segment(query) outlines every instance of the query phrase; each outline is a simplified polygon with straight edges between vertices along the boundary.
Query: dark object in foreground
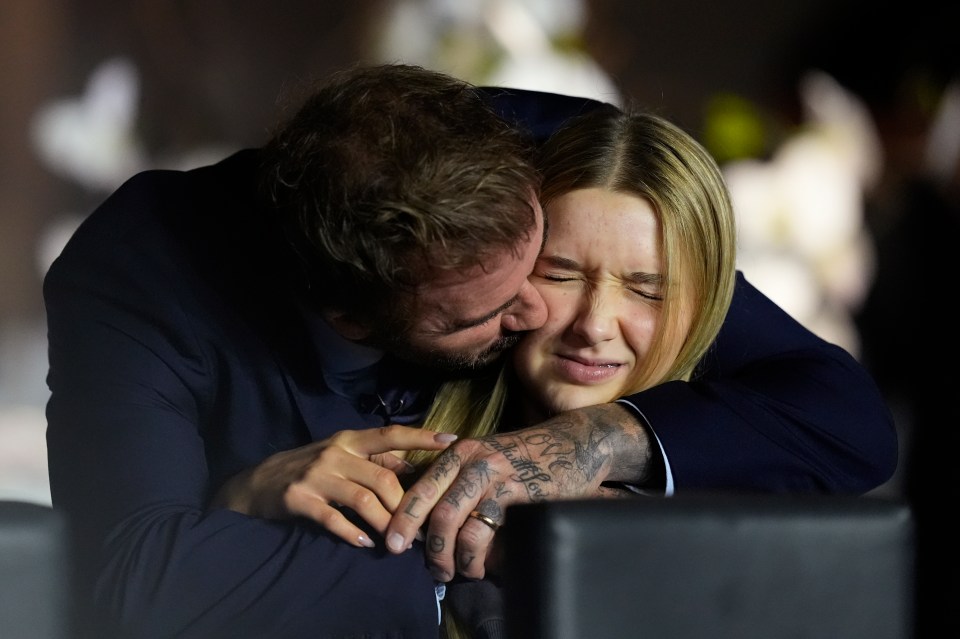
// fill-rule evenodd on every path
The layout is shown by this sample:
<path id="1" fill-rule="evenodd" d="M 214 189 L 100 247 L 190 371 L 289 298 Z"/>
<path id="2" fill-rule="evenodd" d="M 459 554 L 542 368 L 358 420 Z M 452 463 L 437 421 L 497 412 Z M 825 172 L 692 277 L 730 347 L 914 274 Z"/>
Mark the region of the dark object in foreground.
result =
<path id="1" fill-rule="evenodd" d="M 843 637 L 847 639 L 900 639 L 914 635 L 914 521 L 909 507 L 897 502 L 850 496 L 697 495 L 679 497 L 537 503 L 511 507 L 500 534 L 505 545 L 504 582 L 510 637 L 564 639 L 630 637 L 744 639 Z"/>

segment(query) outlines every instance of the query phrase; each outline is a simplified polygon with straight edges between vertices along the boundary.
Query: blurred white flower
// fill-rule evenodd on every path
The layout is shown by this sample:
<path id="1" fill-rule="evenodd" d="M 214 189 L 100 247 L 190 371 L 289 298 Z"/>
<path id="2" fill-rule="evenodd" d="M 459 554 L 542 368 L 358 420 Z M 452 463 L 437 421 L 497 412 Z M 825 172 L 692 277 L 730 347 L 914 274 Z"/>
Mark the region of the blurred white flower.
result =
<path id="1" fill-rule="evenodd" d="M 799 89 L 807 120 L 810 126 L 832 143 L 833 150 L 853 176 L 863 190 L 871 190 L 881 177 L 883 168 L 883 146 L 874 121 L 866 104 L 854 94 L 846 89 L 831 76 L 821 71 L 809 71 L 801 80 Z"/>
<path id="2" fill-rule="evenodd" d="M 112 58 L 99 65 L 89 79 L 82 95 L 52 102 L 42 107 L 33 118 L 31 132 L 35 149 L 42 161 L 54 172 L 91 190 L 110 192 L 128 177 L 146 166 L 145 153 L 136 136 L 135 127 L 139 94 L 139 76 L 133 63 L 124 58 Z"/>
<path id="3" fill-rule="evenodd" d="M 953 180 L 960 166 L 960 80 L 954 80 L 945 90 L 940 102 L 937 112 L 929 131 L 924 156 L 924 168 L 938 183 L 948 183 Z"/>
<path id="4" fill-rule="evenodd" d="M 723 168 L 738 217 L 740 268 L 753 283 L 808 328 L 858 354 L 859 344 L 850 312 L 858 308 L 868 292 L 874 273 L 873 245 L 865 229 L 863 210 L 864 191 L 877 183 L 882 169 L 882 151 L 876 129 L 865 105 L 826 74 L 815 72 L 804 78 L 799 87 L 807 118 L 802 129 L 783 143 L 769 161 L 746 160 L 727 163 Z"/>
<path id="5" fill-rule="evenodd" d="M 621 103 L 619 91 L 605 72 L 584 50 L 553 46 L 556 39 L 573 41 L 585 24 L 586 8 L 583 0 L 482 0 L 474 3 L 457 0 L 396 0 L 385 13 L 378 39 L 380 58 L 392 62 L 401 61 L 443 71 L 477 84 L 536 90 L 594 98 L 617 104 Z"/>

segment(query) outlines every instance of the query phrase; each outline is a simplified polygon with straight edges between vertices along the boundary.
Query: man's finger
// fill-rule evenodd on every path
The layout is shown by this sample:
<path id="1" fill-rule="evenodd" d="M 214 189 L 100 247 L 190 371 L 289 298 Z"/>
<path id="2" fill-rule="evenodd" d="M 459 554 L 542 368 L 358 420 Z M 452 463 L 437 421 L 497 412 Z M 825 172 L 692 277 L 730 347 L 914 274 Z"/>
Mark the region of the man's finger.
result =
<path id="1" fill-rule="evenodd" d="M 500 505 L 492 499 L 485 499 L 479 503 L 475 509 L 470 512 L 467 519 L 460 528 L 457 538 L 455 556 L 455 563 L 456 571 L 469 579 L 482 579 L 485 575 L 486 560 L 492 550 L 495 534 L 504 520 L 504 512 Z"/>
<path id="2" fill-rule="evenodd" d="M 492 537 L 475 527 L 474 523 L 482 524 L 483 520 L 470 523 L 469 516 L 474 511 L 498 525 L 502 518 L 498 505 L 491 499 L 483 499 L 488 491 L 493 489 L 493 483 L 498 474 L 490 465 L 486 458 L 463 464 L 460 472 L 431 512 L 426 542 L 426 557 L 434 578 L 440 581 L 450 581 L 458 568 L 458 562 L 471 563 L 479 557 L 480 568 L 473 567 L 467 571 L 471 575 L 477 572 L 482 575 L 482 563 Z M 495 518 L 480 512 L 478 503 L 489 510 Z M 467 537 L 467 546 L 460 546 L 461 537 Z"/>
<path id="3" fill-rule="evenodd" d="M 442 452 L 421 478 L 407 490 L 393 516 L 386 532 L 386 542 L 390 552 L 399 553 L 408 548 L 418 531 L 430 515 L 432 510 L 459 472 L 461 460 L 456 448 L 452 447 Z M 428 547 L 431 539 L 427 539 Z"/>

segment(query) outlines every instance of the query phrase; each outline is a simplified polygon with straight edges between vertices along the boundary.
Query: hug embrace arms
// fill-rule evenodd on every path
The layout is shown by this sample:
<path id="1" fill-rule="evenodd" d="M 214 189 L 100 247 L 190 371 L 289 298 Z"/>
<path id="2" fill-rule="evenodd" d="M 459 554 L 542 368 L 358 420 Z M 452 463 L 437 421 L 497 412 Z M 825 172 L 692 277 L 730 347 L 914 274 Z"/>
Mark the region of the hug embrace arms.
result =
<path id="1" fill-rule="evenodd" d="M 212 505 L 223 486 L 280 454 L 302 450 L 349 467 L 347 448 L 367 457 L 396 449 L 394 437 L 410 448 L 447 447 L 399 430 L 379 431 L 396 416 L 366 409 L 334 389 L 345 377 L 322 363 L 335 353 L 367 365 L 378 364 L 369 345 L 321 335 L 292 278 L 290 247 L 259 190 L 264 150 L 249 148 L 210 166 L 187 171 L 150 171 L 134 176 L 88 217 L 51 268 L 44 283 L 49 335 L 48 449 L 53 502 L 69 519 L 74 547 L 77 623 L 91 637 L 438 636 L 435 578 L 413 533 L 355 518 L 375 547 L 351 545 L 304 515 L 258 516 Z M 653 469 L 662 444 L 669 466 L 650 476 L 652 490 L 668 490 L 667 469 L 675 490 L 701 488 L 860 493 L 890 478 L 897 460 L 892 420 L 870 377 L 849 354 L 813 336 L 738 275 L 728 315 L 712 347 L 689 381 L 669 381 L 624 399 L 551 420 L 603 419 L 641 431 Z M 341 79 L 373 78 L 373 101 L 353 105 L 371 112 L 363 127 L 390 119 L 399 137 L 436 120 L 432 139 L 398 140 L 398 147 L 377 147 L 384 153 L 444 151 L 470 166 L 515 144 L 494 120 L 524 127 L 515 117 L 545 111 L 516 106 L 528 97 L 547 104 L 559 96 L 478 90 L 438 74 L 400 65 L 346 72 Z M 525 330 L 524 319 L 546 320 L 521 272 L 513 292 L 522 307 L 503 312 L 504 333 Z M 431 372 L 412 365 L 407 379 L 429 397 L 438 384 Z M 399 532 L 411 549 L 388 552 L 383 534 Z M 416 162 L 391 163 L 391 170 L 413 174 Z M 583 105 L 561 101 L 573 116 Z M 542 241 L 530 235 L 533 258 Z M 345 446 L 343 431 L 359 431 Z M 333 97 L 350 95 L 343 84 Z M 457 441 L 454 450 L 477 444 Z M 504 119 L 488 111 L 491 102 Z"/>

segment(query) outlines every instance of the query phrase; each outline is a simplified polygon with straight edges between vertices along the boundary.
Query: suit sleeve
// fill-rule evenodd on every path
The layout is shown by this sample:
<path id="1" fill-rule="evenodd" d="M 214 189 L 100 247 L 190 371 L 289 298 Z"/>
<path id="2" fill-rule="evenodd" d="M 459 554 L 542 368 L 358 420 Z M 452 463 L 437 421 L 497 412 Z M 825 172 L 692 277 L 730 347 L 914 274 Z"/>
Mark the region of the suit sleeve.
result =
<path id="1" fill-rule="evenodd" d="M 118 217 L 89 219 L 48 273 L 44 285 L 49 337 L 48 455 L 54 507 L 66 513 L 73 532 L 79 636 L 139 638 L 302 637 L 436 637 L 437 607 L 433 585 L 419 547 L 396 557 L 379 549 L 355 549 L 307 523 L 266 521 L 223 510 L 205 510 L 211 489 L 207 447 L 218 443 L 217 425 L 200 420 L 202 398 L 214 396 L 212 388 L 235 382 L 215 378 L 195 338 L 182 328 L 191 322 L 176 294 L 186 283 L 145 277 L 144 273 L 163 272 L 163 256 L 142 254 L 134 238 L 153 229 L 131 226 Z M 107 207 L 130 210 L 152 196 L 142 190 L 134 198 L 126 188 Z"/>
<path id="2" fill-rule="evenodd" d="M 865 493 L 890 479 L 897 466 L 897 437 L 892 415 L 871 375 L 850 353 L 815 336 L 750 284 L 739 272 L 734 301 L 715 344 L 692 381 L 666 383 L 622 400 L 637 411 L 656 434 L 671 468 L 675 491 L 728 489 L 770 492 Z"/>

